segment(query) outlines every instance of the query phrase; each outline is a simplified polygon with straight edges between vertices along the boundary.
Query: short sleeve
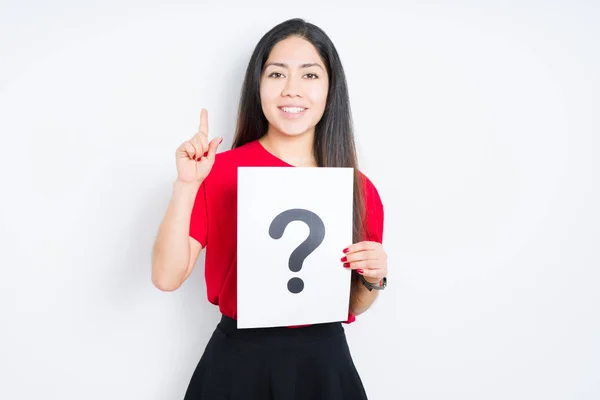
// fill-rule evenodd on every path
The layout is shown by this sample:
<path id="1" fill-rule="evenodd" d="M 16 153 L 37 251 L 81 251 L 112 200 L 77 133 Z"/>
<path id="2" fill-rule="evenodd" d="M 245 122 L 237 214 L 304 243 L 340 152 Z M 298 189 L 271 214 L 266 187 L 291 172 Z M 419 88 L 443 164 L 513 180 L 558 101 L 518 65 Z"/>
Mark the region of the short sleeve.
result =
<path id="1" fill-rule="evenodd" d="M 383 243 L 384 223 L 384 207 L 379 193 L 374 185 L 369 179 L 365 177 L 364 191 L 365 193 L 365 240 L 374 242 Z"/>
<path id="2" fill-rule="evenodd" d="M 200 186 L 196 195 L 190 219 L 189 236 L 197 240 L 205 249 L 207 242 L 207 222 L 206 189 L 204 181 Z"/>

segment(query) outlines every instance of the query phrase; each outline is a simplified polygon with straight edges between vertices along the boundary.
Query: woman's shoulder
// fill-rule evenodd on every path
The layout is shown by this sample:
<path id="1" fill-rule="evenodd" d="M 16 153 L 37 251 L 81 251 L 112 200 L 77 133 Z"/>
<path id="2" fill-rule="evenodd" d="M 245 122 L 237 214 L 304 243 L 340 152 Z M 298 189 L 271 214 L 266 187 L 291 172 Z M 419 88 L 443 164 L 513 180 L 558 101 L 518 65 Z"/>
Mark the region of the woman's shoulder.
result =
<path id="1" fill-rule="evenodd" d="M 258 140 L 249 142 L 237 147 L 221 151 L 216 154 L 215 165 L 217 161 L 221 161 L 227 163 L 238 163 L 242 160 L 253 155 L 257 150 Z"/>
<path id="2" fill-rule="evenodd" d="M 224 174 L 229 175 L 236 172 L 238 166 L 243 166 L 252 162 L 250 161 L 254 158 L 257 151 L 257 141 L 252 141 L 237 147 L 220 151 L 215 156 L 215 161 L 209 176 L 214 175 L 220 175 Z"/>
<path id="3" fill-rule="evenodd" d="M 373 202 L 377 203 L 382 204 L 381 197 L 377 188 L 375 184 L 371 178 L 363 171 L 359 170 L 360 175 L 364 193 L 367 201 L 372 204 Z"/>
<path id="4" fill-rule="evenodd" d="M 359 171 L 362 179 L 364 198 L 364 204 L 366 223 L 366 231 L 365 236 L 366 240 L 375 241 L 381 243 L 383 239 L 384 211 L 384 206 L 378 190 L 372 179 L 367 176 L 364 172 Z"/>
<path id="5" fill-rule="evenodd" d="M 222 183 L 231 184 L 236 181 L 238 167 L 243 166 L 249 166 L 258 165 L 265 162 L 261 157 L 264 157 L 259 142 L 255 140 L 236 147 L 220 151 L 215 156 L 215 160 L 211 170 L 206 180 L 207 185 L 215 186 L 214 183 L 218 181 Z"/>

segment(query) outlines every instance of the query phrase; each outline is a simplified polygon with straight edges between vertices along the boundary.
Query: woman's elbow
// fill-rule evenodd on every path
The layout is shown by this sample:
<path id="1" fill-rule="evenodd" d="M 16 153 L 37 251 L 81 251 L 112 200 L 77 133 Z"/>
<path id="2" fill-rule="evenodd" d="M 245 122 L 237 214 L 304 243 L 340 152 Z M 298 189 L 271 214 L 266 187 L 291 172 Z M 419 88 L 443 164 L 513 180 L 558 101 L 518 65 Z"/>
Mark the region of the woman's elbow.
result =
<path id="1" fill-rule="evenodd" d="M 172 274 L 168 274 L 160 271 L 159 267 L 153 267 L 152 275 L 151 280 L 154 286 L 158 289 L 165 292 L 169 292 L 177 290 L 182 284 L 182 280 Z"/>

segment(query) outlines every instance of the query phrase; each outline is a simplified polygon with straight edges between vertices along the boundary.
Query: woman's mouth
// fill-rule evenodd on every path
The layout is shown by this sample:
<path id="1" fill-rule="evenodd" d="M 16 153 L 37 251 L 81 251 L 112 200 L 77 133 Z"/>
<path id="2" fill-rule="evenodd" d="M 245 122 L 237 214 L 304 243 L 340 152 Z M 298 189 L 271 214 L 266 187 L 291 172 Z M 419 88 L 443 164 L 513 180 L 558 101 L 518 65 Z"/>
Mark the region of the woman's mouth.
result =
<path id="1" fill-rule="evenodd" d="M 288 118 L 297 118 L 303 115 L 307 109 L 308 108 L 298 107 L 288 107 L 284 106 L 282 107 L 278 107 L 280 111 L 282 111 L 283 115 Z"/>

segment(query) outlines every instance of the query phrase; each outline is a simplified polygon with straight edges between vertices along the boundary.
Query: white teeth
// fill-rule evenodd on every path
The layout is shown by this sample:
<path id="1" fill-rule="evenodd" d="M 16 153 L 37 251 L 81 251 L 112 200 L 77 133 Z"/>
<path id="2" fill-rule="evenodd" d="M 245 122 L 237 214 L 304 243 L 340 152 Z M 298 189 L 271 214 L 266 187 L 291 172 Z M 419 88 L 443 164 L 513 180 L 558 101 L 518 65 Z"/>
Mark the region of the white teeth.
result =
<path id="1" fill-rule="evenodd" d="M 299 113 L 305 110 L 305 108 L 295 107 L 281 107 L 281 109 L 285 112 L 291 113 L 296 114 L 294 113 Z"/>

